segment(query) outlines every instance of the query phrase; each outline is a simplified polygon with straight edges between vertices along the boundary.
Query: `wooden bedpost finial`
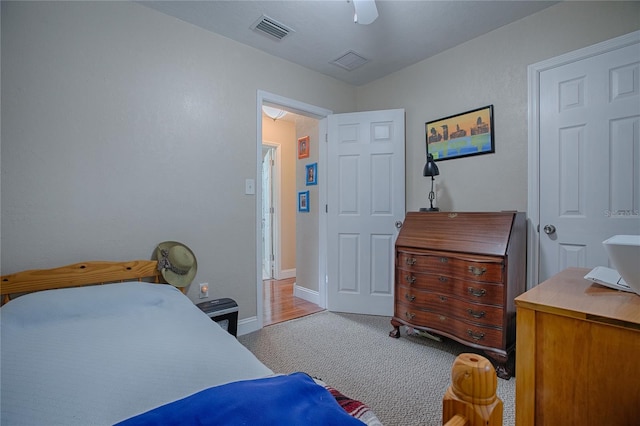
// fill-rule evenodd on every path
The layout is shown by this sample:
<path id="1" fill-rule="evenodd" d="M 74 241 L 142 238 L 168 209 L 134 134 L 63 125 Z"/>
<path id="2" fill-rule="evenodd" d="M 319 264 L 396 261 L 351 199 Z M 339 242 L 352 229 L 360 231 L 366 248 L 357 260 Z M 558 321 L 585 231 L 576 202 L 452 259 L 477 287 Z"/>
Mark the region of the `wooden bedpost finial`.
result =
<path id="1" fill-rule="evenodd" d="M 496 396 L 497 380 L 495 369 L 488 359 L 480 355 L 469 353 L 463 353 L 458 356 L 452 366 L 451 377 L 452 383 L 447 390 L 443 398 L 443 424 L 445 424 L 456 415 L 466 418 L 466 425 L 471 426 L 502 426 L 503 420 L 503 402 Z"/>

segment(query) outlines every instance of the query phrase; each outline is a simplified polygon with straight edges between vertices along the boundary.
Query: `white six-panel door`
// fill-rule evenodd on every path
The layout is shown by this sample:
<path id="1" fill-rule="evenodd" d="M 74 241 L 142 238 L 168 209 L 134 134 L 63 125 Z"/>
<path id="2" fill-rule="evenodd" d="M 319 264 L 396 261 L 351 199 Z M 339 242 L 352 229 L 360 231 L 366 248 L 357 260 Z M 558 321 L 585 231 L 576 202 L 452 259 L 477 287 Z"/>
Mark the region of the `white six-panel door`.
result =
<path id="1" fill-rule="evenodd" d="M 328 172 L 327 246 L 327 309 L 334 311 L 381 315 L 393 315 L 394 247 L 399 230 L 396 225 L 405 219 L 405 145 L 404 110 L 393 110 L 329 115 L 328 120 Z"/>
<path id="2" fill-rule="evenodd" d="M 540 75 L 540 143 L 539 169 L 540 179 L 540 258 L 539 283 L 567 267 L 583 267 L 608 266 L 609 262 L 601 241 L 615 234 L 640 234 L 640 45 L 636 43 L 616 50 L 606 52 L 543 71 Z"/>

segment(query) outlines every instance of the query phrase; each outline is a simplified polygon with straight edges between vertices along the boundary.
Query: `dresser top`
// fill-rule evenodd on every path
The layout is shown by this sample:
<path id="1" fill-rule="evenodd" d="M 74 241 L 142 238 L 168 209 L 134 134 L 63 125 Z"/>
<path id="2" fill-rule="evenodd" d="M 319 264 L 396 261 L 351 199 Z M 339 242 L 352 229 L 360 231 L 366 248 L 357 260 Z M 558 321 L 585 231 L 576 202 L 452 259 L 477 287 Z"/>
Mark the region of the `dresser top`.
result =
<path id="1" fill-rule="evenodd" d="M 395 245 L 397 246 L 424 248 L 435 250 L 503 256 L 506 254 L 515 216 L 519 214 L 524 221 L 524 213 L 508 212 L 408 212 Z"/>
<path id="2" fill-rule="evenodd" d="M 591 270 L 586 268 L 568 268 L 528 291 L 519 296 L 515 300 L 516 306 L 571 317 L 612 324 L 640 330 L 640 295 L 633 293 L 620 291 L 608 288 L 584 279 L 584 276 Z"/>

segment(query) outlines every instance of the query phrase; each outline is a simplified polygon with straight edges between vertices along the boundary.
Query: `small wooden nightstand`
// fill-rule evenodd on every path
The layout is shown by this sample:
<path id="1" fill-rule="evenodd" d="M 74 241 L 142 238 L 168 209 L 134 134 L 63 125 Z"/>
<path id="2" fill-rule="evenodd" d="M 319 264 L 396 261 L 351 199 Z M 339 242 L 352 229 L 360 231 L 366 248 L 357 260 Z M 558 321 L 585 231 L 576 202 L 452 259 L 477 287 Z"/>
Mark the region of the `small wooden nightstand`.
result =
<path id="1" fill-rule="evenodd" d="M 200 309 L 214 321 L 215 321 L 231 334 L 237 338 L 238 309 L 238 305 L 233 299 L 227 298 L 221 298 L 200 303 L 195 305 Z"/>
<path id="2" fill-rule="evenodd" d="M 640 364 L 637 357 L 640 352 L 640 296 L 633 293 L 618 291 L 595 284 L 583 278 L 591 269 L 585 268 L 568 268 L 514 299 L 517 309 L 516 407 L 516 425 L 524 426 L 559 424 L 593 426 L 607 425 L 612 426 L 637 424 L 640 398 Z"/>

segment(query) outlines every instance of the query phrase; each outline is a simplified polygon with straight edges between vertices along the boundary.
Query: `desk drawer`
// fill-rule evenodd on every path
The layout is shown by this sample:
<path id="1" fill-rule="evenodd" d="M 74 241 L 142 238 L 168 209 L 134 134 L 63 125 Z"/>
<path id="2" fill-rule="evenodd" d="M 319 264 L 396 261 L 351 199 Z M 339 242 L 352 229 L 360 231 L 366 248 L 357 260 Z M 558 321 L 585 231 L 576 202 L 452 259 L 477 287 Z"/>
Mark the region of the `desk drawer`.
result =
<path id="1" fill-rule="evenodd" d="M 492 258 L 455 257 L 451 257 L 445 254 L 441 255 L 425 255 L 409 252 L 399 251 L 397 255 L 397 261 L 396 266 L 401 269 L 409 271 L 422 272 L 429 272 L 435 274 L 440 274 L 452 277 L 477 281 L 488 282 L 503 282 L 503 273 L 504 267 L 502 258 L 490 259 Z"/>
<path id="2" fill-rule="evenodd" d="M 479 324 L 501 328 L 504 321 L 504 309 L 499 306 L 494 306 L 471 302 L 447 295 L 419 290 L 403 286 L 399 286 L 396 295 L 396 303 L 401 303 L 413 308 L 428 311 Z"/>
<path id="3" fill-rule="evenodd" d="M 456 296 L 460 298 L 479 303 L 504 306 L 504 286 L 501 284 L 457 279 L 444 275 L 438 275 L 423 273 L 397 268 L 396 271 L 396 282 L 398 286 L 402 286 Z"/>
<path id="4" fill-rule="evenodd" d="M 475 345 L 496 348 L 503 348 L 503 329 L 468 323 L 452 316 L 446 314 L 427 311 L 419 309 L 414 305 L 402 303 L 396 300 L 395 313 L 395 317 L 412 326 L 419 327 L 423 327 L 431 330 L 436 333 L 441 332 L 455 338 Z"/>

